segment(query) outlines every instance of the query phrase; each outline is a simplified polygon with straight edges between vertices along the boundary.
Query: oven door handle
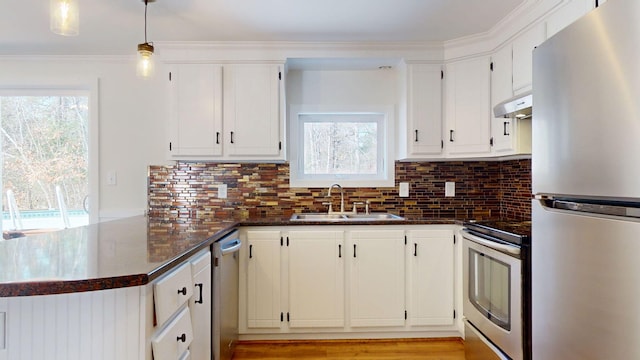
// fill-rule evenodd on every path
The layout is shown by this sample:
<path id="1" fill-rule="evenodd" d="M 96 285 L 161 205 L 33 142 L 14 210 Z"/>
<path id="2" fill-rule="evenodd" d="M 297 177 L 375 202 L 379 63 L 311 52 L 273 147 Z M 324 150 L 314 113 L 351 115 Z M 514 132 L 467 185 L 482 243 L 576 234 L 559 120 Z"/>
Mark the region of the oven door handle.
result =
<path id="1" fill-rule="evenodd" d="M 521 252 L 519 247 L 507 245 L 488 240 L 470 233 L 469 231 L 463 229 L 462 232 L 464 238 L 471 241 L 498 251 L 503 252 L 517 256 L 520 256 Z"/>

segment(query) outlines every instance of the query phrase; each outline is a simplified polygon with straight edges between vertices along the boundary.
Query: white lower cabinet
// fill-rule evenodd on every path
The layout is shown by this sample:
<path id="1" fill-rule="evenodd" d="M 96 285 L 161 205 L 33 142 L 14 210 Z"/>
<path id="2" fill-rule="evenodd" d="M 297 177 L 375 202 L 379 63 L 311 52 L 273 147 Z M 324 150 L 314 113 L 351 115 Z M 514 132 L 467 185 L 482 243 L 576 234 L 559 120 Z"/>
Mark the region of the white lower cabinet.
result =
<path id="1" fill-rule="evenodd" d="M 290 231 L 287 236 L 288 250 L 288 275 L 289 327 L 293 328 L 344 327 L 344 261 L 345 255 L 343 231 Z"/>
<path id="2" fill-rule="evenodd" d="M 351 231 L 350 262 L 350 325 L 354 327 L 395 326 L 403 326 L 405 321 L 405 301 L 404 230 L 371 230 Z"/>
<path id="3" fill-rule="evenodd" d="M 154 360 L 173 360 L 182 358 L 193 340 L 193 331 L 190 312 L 188 307 L 184 307 L 168 324 L 153 337 L 152 342 L 153 356 Z"/>
<path id="4" fill-rule="evenodd" d="M 246 300 L 244 307 L 240 304 L 246 312 L 246 327 L 251 328 L 269 328 L 276 329 L 280 328 L 283 318 L 280 301 L 281 297 L 281 245 L 283 240 L 280 231 L 250 231 L 246 233 L 246 245 L 240 251 L 241 256 L 240 261 L 241 274 L 245 275 L 240 284 L 246 291 L 246 297 L 239 301 Z"/>
<path id="5" fill-rule="evenodd" d="M 255 339 L 332 337 L 343 338 L 365 333 L 367 337 L 404 336 L 459 336 L 461 327 L 454 315 L 455 304 L 462 291 L 459 287 L 462 281 L 456 281 L 454 233 L 456 225 L 326 225 L 280 227 L 248 227 L 240 229 L 240 236 L 248 245 L 241 250 L 240 265 L 239 317 L 241 339 Z"/>
<path id="6" fill-rule="evenodd" d="M 454 325 L 454 295 L 455 273 L 454 262 L 455 258 L 454 245 L 454 230 L 444 229 L 442 230 L 407 230 L 408 256 L 408 285 L 410 289 L 408 319 L 410 325 L 417 326 L 444 325 Z"/>
<path id="7" fill-rule="evenodd" d="M 209 248 L 201 251 L 182 264 L 168 272 L 148 286 L 144 299 L 146 316 L 145 337 L 145 344 L 150 344 L 151 352 L 146 345 L 146 360 L 172 359 L 211 359 L 211 313 L 212 309 L 211 292 L 212 286 L 211 253 Z"/>
<path id="8" fill-rule="evenodd" d="M 211 255 L 211 251 L 206 251 L 200 255 L 196 255 L 190 263 L 193 276 L 193 295 L 190 299 L 189 306 L 194 337 L 190 347 L 190 358 L 198 360 L 210 360 L 212 352 L 212 308 L 213 304 L 212 299 L 212 278 Z"/>

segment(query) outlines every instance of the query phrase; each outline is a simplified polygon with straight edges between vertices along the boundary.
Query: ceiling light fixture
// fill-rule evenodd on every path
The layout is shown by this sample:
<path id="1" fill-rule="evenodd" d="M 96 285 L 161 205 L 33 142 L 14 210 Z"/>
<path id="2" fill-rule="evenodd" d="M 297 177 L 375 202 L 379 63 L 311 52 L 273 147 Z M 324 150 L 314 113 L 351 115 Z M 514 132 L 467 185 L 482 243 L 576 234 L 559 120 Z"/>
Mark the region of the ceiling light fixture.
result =
<path id="1" fill-rule="evenodd" d="M 137 70 L 137 76 L 146 79 L 152 77 L 154 70 L 154 61 L 153 56 L 154 50 L 153 43 L 147 41 L 147 6 L 149 2 L 153 2 L 156 0 L 141 0 L 145 3 L 144 24 L 144 43 L 138 44 L 137 49 L 138 53 Z"/>
<path id="2" fill-rule="evenodd" d="M 51 31 L 57 34 L 67 36 L 77 36 L 79 33 L 79 11 L 78 0 L 50 0 L 50 27 Z"/>

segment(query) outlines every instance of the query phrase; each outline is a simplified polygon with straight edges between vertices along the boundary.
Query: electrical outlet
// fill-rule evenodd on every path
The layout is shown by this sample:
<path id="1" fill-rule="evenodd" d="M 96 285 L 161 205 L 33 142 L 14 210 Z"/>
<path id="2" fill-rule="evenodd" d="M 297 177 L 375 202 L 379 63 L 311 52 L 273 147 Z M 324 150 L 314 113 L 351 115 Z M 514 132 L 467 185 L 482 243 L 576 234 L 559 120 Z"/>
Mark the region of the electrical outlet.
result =
<path id="1" fill-rule="evenodd" d="M 115 171 L 111 171 L 107 173 L 107 185 L 117 185 L 117 174 Z"/>
<path id="2" fill-rule="evenodd" d="M 402 182 L 400 183 L 399 184 L 399 196 L 402 197 L 409 197 L 409 183 L 407 182 Z"/>
<path id="3" fill-rule="evenodd" d="M 226 199 L 227 197 L 227 185 L 225 184 L 222 184 L 218 185 L 218 198 L 222 199 Z"/>
<path id="4" fill-rule="evenodd" d="M 446 182 L 445 185 L 445 197 L 455 197 L 455 182 Z"/>

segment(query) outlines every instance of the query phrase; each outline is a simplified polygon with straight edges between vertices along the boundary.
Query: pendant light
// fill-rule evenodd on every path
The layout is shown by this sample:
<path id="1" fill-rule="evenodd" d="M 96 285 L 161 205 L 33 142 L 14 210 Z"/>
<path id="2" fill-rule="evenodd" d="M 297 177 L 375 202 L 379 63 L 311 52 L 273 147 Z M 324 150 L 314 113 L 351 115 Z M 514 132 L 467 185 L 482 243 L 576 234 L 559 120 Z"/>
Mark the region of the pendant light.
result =
<path id="1" fill-rule="evenodd" d="M 67 36 L 77 36 L 79 33 L 79 11 L 78 0 L 50 0 L 50 27 L 51 31 L 57 34 Z"/>
<path id="2" fill-rule="evenodd" d="M 154 50 L 153 43 L 147 41 L 147 6 L 149 2 L 153 2 L 156 0 L 141 0 L 145 3 L 144 24 L 144 43 L 138 44 L 137 49 L 138 53 L 137 68 L 137 76 L 146 79 L 152 77 L 154 72 L 154 61 L 153 56 Z"/>

